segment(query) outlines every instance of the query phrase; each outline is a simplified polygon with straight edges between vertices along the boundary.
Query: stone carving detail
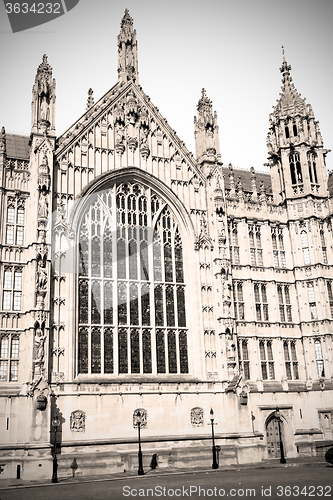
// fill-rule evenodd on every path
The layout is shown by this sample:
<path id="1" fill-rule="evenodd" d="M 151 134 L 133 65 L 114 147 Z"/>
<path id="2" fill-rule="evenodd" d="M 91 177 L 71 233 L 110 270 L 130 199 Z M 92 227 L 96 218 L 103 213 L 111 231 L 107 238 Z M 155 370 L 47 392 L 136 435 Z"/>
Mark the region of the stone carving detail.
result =
<path id="1" fill-rule="evenodd" d="M 70 430 L 73 432 L 85 432 L 85 425 L 86 417 L 85 412 L 78 410 L 71 412 L 70 419 Z"/>
<path id="2" fill-rule="evenodd" d="M 37 410 L 44 411 L 46 410 L 47 404 L 47 397 L 42 393 L 41 393 L 37 396 L 36 400 L 36 404 Z"/>
<path id="3" fill-rule="evenodd" d="M 34 372 L 34 376 L 39 377 L 44 374 L 45 368 L 45 347 L 46 335 L 44 331 L 44 325 L 40 326 L 40 325 L 37 321 L 35 325 L 34 346 L 33 356 Z"/>
<path id="4" fill-rule="evenodd" d="M 5 127 L 2 127 L 0 134 L 0 153 L 6 153 L 6 136 Z"/>
<path id="5" fill-rule="evenodd" d="M 138 427 L 137 418 L 138 418 L 138 414 L 140 411 L 141 421 L 140 428 L 147 428 L 148 424 L 147 423 L 147 419 L 148 415 L 147 414 L 147 410 L 143 408 L 137 408 L 133 413 L 133 427 L 136 428 Z"/>
<path id="6" fill-rule="evenodd" d="M 207 219 L 205 214 L 202 214 L 202 216 L 200 220 L 200 232 L 195 242 L 194 246 L 195 250 L 206 249 L 213 249 L 213 242 L 211 238 L 209 237 L 208 232 L 207 223 Z"/>
<path id="7" fill-rule="evenodd" d="M 38 68 L 33 89 L 33 114 L 35 122 L 35 125 L 38 124 L 38 128 L 43 132 L 47 132 L 51 124 L 54 120 L 52 106 L 53 108 L 55 97 L 55 80 L 52 80 L 52 69 L 47 61 L 47 57 L 44 53 L 42 61 Z"/>
<path id="8" fill-rule="evenodd" d="M 85 109 L 89 110 L 94 104 L 93 90 L 90 87 L 88 91 L 87 108 Z"/>
<path id="9" fill-rule="evenodd" d="M 48 191 L 49 191 L 50 185 L 50 172 L 47 155 L 44 153 L 42 162 L 39 166 L 38 173 L 38 185 L 41 193 L 45 196 Z"/>
<path id="10" fill-rule="evenodd" d="M 194 427 L 202 427 L 204 424 L 204 413 L 203 409 L 199 407 L 196 407 L 191 409 L 190 417 L 191 419 L 191 425 Z"/>
<path id="11" fill-rule="evenodd" d="M 132 79 L 138 83 L 138 72 L 137 51 L 136 32 L 133 28 L 133 21 L 129 13 L 128 9 L 126 9 L 121 24 L 121 30 L 118 36 L 118 69 L 119 81 L 126 82 Z"/>

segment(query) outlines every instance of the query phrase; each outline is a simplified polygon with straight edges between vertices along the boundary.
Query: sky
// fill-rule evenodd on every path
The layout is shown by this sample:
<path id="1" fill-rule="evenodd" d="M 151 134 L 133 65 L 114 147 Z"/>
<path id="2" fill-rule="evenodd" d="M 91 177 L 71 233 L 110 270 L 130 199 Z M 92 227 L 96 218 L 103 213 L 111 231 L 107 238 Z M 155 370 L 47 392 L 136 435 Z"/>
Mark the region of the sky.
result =
<path id="1" fill-rule="evenodd" d="M 80 0 L 77 6 L 59 18 L 46 24 L 13 34 L 5 11 L 4 2 L 0 2 L 0 127 L 5 126 L 7 132 L 29 134 L 31 123 L 31 92 L 37 69 L 45 52 L 57 83 L 56 94 L 56 130 L 58 137 L 85 112 L 88 88 L 93 88 L 95 102 L 117 82 L 117 39 L 124 10 L 128 8 L 137 32 L 139 71 L 139 83 L 189 150 L 195 154 L 193 118 L 197 111 L 196 107 L 204 86 L 218 116 L 222 160 L 225 165 L 232 163 L 235 168 L 249 169 L 253 166 L 258 171 L 266 171 L 267 156 L 266 141 L 269 115 L 281 89 L 282 44 L 284 45 L 286 60 L 292 67 L 291 74 L 297 90 L 312 104 L 315 116 L 319 122 L 325 147 L 333 150 L 333 109 L 332 98 L 333 62 L 333 1 L 328 0 L 196 0 Z M 332 152 L 327 158 L 327 170 L 333 170 Z"/>

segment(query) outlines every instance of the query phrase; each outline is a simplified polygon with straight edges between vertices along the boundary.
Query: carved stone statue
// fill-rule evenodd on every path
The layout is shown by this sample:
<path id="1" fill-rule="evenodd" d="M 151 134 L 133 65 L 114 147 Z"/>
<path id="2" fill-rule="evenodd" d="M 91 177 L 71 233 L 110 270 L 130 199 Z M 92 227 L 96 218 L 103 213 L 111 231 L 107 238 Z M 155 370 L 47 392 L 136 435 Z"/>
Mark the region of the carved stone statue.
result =
<path id="1" fill-rule="evenodd" d="M 122 128 L 118 128 L 116 132 L 116 144 L 122 144 L 123 142 L 124 136 L 124 132 Z"/>
<path id="2" fill-rule="evenodd" d="M 229 333 L 227 340 L 227 355 L 228 357 L 232 357 L 234 356 L 235 348 L 235 344 L 233 342 L 232 337 Z"/>
<path id="3" fill-rule="evenodd" d="M 41 195 L 39 200 L 38 215 L 39 217 L 46 218 L 48 217 L 48 202 L 46 201 L 46 197 L 43 195 Z"/>
<path id="4" fill-rule="evenodd" d="M 131 45 L 128 45 L 126 48 L 126 69 L 133 66 L 133 53 Z"/>
<path id="5" fill-rule="evenodd" d="M 43 290 L 46 288 L 47 282 L 47 277 L 46 268 L 41 264 L 43 263 L 39 261 L 37 269 L 37 276 L 36 283 L 38 291 Z"/>
<path id="6" fill-rule="evenodd" d="M 44 94 L 40 104 L 40 116 L 41 120 L 49 121 L 49 107 L 47 99 L 45 95 Z"/>
<path id="7" fill-rule="evenodd" d="M 43 330 L 39 327 L 36 328 L 35 336 L 34 349 L 35 353 L 34 356 L 34 363 L 37 363 L 42 364 L 44 360 L 44 346 L 46 338 L 46 335 L 43 335 Z"/>

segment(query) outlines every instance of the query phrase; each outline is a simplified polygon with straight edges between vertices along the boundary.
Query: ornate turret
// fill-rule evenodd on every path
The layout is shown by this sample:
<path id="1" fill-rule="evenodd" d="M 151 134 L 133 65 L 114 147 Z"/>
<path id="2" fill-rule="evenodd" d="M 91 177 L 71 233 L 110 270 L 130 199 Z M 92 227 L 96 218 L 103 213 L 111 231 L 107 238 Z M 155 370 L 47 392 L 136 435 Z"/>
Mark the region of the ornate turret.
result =
<path id="1" fill-rule="evenodd" d="M 44 53 L 42 62 L 38 67 L 34 85 L 32 91 L 32 109 L 31 132 L 34 133 L 39 133 L 54 136 L 55 134 L 55 101 L 56 97 L 55 92 L 55 79 L 52 79 L 52 69 L 47 61 L 47 57 Z"/>
<path id="2" fill-rule="evenodd" d="M 323 147 L 323 143 L 318 123 L 315 119 L 311 105 L 306 104 L 306 100 L 297 92 L 290 75 L 291 66 L 287 64 L 283 49 L 283 62 L 280 70 L 282 74 L 282 90 L 276 104 L 273 108 L 273 112 L 269 117 L 270 124 L 267 139 L 267 145 L 271 172 L 274 200 L 277 204 L 287 199 L 305 196 L 309 194 L 319 197 L 327 197 L 327 173 L 324 158 L 327 152 Z"/>
<path id="3" fill-rule="evenodd" d="M 126 10 L 121 22 L 121 30 L 118 36 L 118 76 L 119 82 L 123 82 L 125 83 L 130 80 L 134 80 L 138 84 L 138 68 L 137 49 L 136 32 L 133 28 L 133 20 L 129 14 L 128 8 Z"/>
<path id="4" fill-rule="evenodd" d="M 194 117 L 196 152 L 197 159 L 199 159 L 203 156 L 213 156 L 220 155 L 219 140 L 217 117 L 216 111 L 213 113 L 211 100 L 207 98 L 205 89 L 202 89 L 202 94 L 197 106 L 198 118 Z"/>

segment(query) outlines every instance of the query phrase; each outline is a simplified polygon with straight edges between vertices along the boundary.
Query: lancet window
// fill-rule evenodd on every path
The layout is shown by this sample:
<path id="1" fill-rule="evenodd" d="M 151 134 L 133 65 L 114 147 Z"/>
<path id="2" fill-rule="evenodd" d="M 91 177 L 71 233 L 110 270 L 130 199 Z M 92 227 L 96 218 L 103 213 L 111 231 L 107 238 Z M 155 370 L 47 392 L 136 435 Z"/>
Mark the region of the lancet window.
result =
<path id="1" fill-rule="evenodd" d="M 25 199 L 17 199 L 9 197 L 7 201 L 6 228 L 6 237 L 5 242 L 9 245 L 22 245 L 23 243 L 24 233 Z"/>
<path id="2" fill-rule="evenodd" d="M 274 362 L 273 359 L 272 341 L 268 340 L 269 341 L 263 340 L 259 342 L 259 347 L 261 364 L 262 380 L 274 380 L 275 378 Z"/>
<path id="3" fill-rule="evenodd" d="M 261 235 L 260 226 L 256 225 L 249 225 L 248 228 L 249 239 L 250 247 L 251 265 L 256 266 L 263 266 L 263 253 L 261 241 Z"/>
<path id="4" fill-rule="evenodd" d="M 317 372 L 319 377 L 325 377 L 324 362 L 322 348 L 321 341 L 317 338 L 314 343 L 316 362 L 317 368 Z"/>
<path id="5" fill-rule="evenodd" d="M 318 183 L 316 168 L 316 156 L 314 152 L 308 152 L 307 154 L 308 166 L 310 182 L 313 183 Z"/>
<path id="6" fill-rule="evenodd" d="M 0 382 L 14 382 L 18 381 L 19 348 L 19 336 L 15 334 L 6 333 L 0 336 Z"/>
<path id="7" fill-rule="evenodd" d="M 283 237 L 282 230 L 274 227 L 271 230 L 272 243 L 273 249 L 273 253 L 274 267 L 279 267 L 284 268 L 286 267 L 286 263 Z"/>
<path id="8" fill-rule="evenodd" d="M 230 250 L 230 255 L 232 264 L 238 265 L 240 263 L 239 246 L 238 230 L 237 223 L 234 222 L 229 225 Z"/>
<path id="9" fill-rule="evenodd" d="M 283 343 L 284 356 L 285 362 L 285 367 L 287 380 L 299 379 L 298 365 L 296 348 L 295 341 L 291 340 L 285 340 Z"/>
<path id="10" fill-rule="evenodd" d="M 299 153 L 296 153 L 296 152 L 289 155 L 289 161 L 292 184 L 294 185 L 297 184 L 302 184 L 303 182 L 302 171 L 301 166 L 300 157 Z"/>
<path id="11" fill-rule="evenodd" d="M 183 245 L 179 228 L 171 210 L 159 196 L 150 189 L 137 184 L 124 183 L 95 194 L 91 199 L 82 219 L 79 232 L 79 267 L 78 290 L 79 325 L 78 338 L 78 374 L 171 374 L 188 373 L 188 363 L 183 254 Z"/>
<path id="12" fill-rule="evenodd" d="M 245 340 L 239 340 L 238 342 L 239 364 L 239 368 L 241 373 L 242 373 L 245 380 L 249 380 L 250 378 L 250 361 L 248 349 L 248 343 L 247 339 Z"/>

